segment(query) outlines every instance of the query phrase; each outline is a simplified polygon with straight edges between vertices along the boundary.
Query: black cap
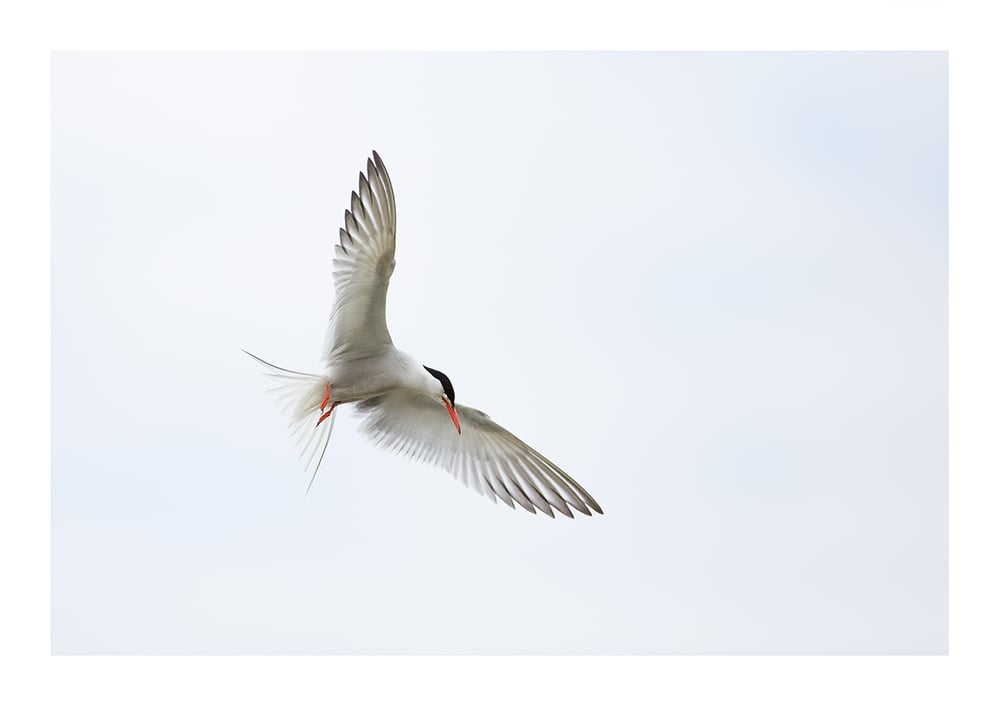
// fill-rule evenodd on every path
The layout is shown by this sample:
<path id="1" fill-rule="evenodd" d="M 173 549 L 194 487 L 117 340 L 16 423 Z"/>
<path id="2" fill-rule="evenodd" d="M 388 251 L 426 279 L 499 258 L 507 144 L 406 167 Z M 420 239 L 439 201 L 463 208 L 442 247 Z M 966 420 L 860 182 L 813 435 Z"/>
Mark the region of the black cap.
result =
<path id="1" fill-rule="evenodd" d="M 423 367 L 433 376 L 440 381 L 447 397 L 454 407 L 455 402 L 455 395 L 454 388 L 449 378 L 444 373 L 426 366 Z"/>

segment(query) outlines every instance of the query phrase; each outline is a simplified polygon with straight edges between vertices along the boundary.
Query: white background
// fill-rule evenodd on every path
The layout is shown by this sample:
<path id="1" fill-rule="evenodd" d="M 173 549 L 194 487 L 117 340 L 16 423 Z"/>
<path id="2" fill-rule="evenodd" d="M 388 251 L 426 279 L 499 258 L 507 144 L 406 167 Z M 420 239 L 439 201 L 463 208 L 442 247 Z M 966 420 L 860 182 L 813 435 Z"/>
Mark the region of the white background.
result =
<path id="1" fill-rule="evenodd" d="M 0 75 L 9 109 L 0 112 L 0 185 L 8 196 L 0 215 L 10 257 L 0 259 L 0 285 L 7 330 L 23 337 L 24 345 L 0 347 L 0 358 L 9 374 L 0 419 L 10 433 L 2 447 L 4 493 L 0 493 L 0 535 L 10 576 L 0 587 L 3 625 L 0 654 L 9 668 L 1 692 L 25 703 L 163 703 L 220 701 L 326 703 L 335 698 L 375 703 L 432 698 L 440 703 L 504 703 L 561 698 L 659 704 L 671 697 L 690 703 L 882 703 L 903 698 L 911 703 L 989 703 L 996 700 L 995 666 L 1000 616 L 994 596 L 1000 592 L 996 563 L 989 561 L 998 527 L 997 446 L 991 441 L 1000 422 L 996 404 L 1000 383 L 995 362 L 1000 356 L 993 313 L 998 299 L 995 195 L 1000 184 L 992 165 L 1000 156 L 995 124 L 1000 123 L 1000 104 L 991 87 L 998 58 L 993 27 L 980 3 L 906 2 L 711 2 L 660 7 L 624 0 L 609 8 L 550 0 L 512 1 L 501 14 L 436 0 L 418 6 L 387 0 L 345 5 L 298 0 L 283 3 L 281 13 L 266 4 L 176 1 L 168 6 L 97 0 L 86 5 L 54 1 L 5 7 Z M 949 53 L 949 510 L 949 657 L 793 658 L 784 657 L 514 658 L 192 658 L 186 659 L 50 658 L 50 546 L 49 443 L 50 281 L 50 49 L 305 48 L 547 48 L 947 49 Z"/>
<path id="2" fill-rule="evenodd" d="M 945 54 L 106 54 L 53 56 L 53 301 L 52 648 L 55 653 L 418 653 L 471 654 L 942 653 L 947 649 L 947 59 Z M 440 471 L 377 451 L 358 436 L 351 414 L 341 414 L 321 474 L 307 499 L 295 452 L 246 348 L 282 366 L 316 371 L 332 294 L 329 259 L 350 193 L 371 147 L 379 150 L 394 181 L 399 216 L 397 266 L 389 294 L 388 319 L 396 344 L 453 378 L 458 401 L 483 408 L 569 471 L 605 506 L 606 517 L 555 521 L 491 506 Z"/>

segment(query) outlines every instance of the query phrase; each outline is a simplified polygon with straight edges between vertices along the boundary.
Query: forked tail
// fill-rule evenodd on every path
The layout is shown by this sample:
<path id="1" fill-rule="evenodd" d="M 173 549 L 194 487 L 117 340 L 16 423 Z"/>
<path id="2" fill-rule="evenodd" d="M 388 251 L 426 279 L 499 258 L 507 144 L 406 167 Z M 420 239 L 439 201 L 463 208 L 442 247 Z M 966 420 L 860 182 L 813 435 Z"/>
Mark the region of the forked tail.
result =
<path id="1" fill-rule="evenodd" d="M 244 350 L 250 356 L 266 367 L 264 374 L 278 384 L 267 391 L 275 395 L 283 413 L 289 416 L 289 426 L 294 442 L 300 449 L 300 458 L 306 458 L 306 471 L 316 461 L 306 493 L 308 493 L 315 478 L 329 442 L 335 416 L 333 401 L 329 400 L 329 383 L 322 376 L 289 370 L 271 364 L 255 355 Z"/>

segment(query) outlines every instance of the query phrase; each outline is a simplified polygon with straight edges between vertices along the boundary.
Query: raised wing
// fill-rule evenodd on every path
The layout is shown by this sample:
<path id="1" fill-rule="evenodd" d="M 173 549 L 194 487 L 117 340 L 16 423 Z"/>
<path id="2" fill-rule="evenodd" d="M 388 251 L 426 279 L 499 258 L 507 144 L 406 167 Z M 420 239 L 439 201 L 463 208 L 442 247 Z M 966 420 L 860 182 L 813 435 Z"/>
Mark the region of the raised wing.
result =
<path id="1" fill-rule="evenodd" d="M 396 217 L 394 195 L 387 171 L 378 154 L 374 152 L 367 164 L 367 175 L 360 173 L 358 190 L 351 193 L 351 209 L 345 211 L 345 227 L 340 229 L 340 242 L 334 247 L 333 272 L 336 289 L 336 299 L 330 318 L 325 350 L 327 363 L 356 352 L 361 354 L 392 342 L 386 326 L 385 313 L 387 287 L 394 267 Z"/>
<path id="2" fill-rule="evenodd" d="M 358 403 L 357 408 L 367 416 L 361 429 L 381 447 L 441 466 L 468 485 L 495 501 L 499 499 L 512 508 L 515 502 L 534 514 L 537 509 L 554 518 L 553 509 L 572 518 L 571 507 L 586 515 L 591 515 L 591 510 L 604 514 L 597 502 L 571 477 L 479 410 L 455 404 L 463 433 L 457 433 L 444 406 L 423 395 L 397 390 Z"/>

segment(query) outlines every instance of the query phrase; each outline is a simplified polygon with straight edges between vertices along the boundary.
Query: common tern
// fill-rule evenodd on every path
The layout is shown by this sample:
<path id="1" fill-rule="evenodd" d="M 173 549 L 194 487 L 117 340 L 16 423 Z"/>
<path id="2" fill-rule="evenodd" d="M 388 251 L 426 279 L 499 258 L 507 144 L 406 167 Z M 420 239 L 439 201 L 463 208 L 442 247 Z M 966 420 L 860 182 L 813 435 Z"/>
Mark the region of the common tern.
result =
<path id="1" fill-rule="evenodd" d="M 395 267 L 396 206 L 389 176 L 380 156 L 375 151 L 367 162 L 367 174 L 360 172 L 358 191 L 351 193 L 351 208 L 345 212 L 333 263 L 336 298 L 329 321 L 324 351 L 325 373 L 303 373 L 276 366 L 246 351 L 267 368 L 265 374 L 279 383 L 273 391 L 291 418 L 290 426 L 309 468 L 316 461 L 307 491 L 312 485 L 328 445 L 337 408 L 350 403 L 365 417 L 361 428 L 378 446 L 441 466 L 483 495 L 515 508 L 515 503 L 534 514 L 537 509 L 554 518 L 553 509 L 572 519 L 573 509 L 586 515 L 604 512 L 590 494 L 569 475 L 481 411 L 455 403 L 455 390 L 447 375 L 429 367 L 395 347 L 387 329 L 385 312 L 388 283 Z"/>

